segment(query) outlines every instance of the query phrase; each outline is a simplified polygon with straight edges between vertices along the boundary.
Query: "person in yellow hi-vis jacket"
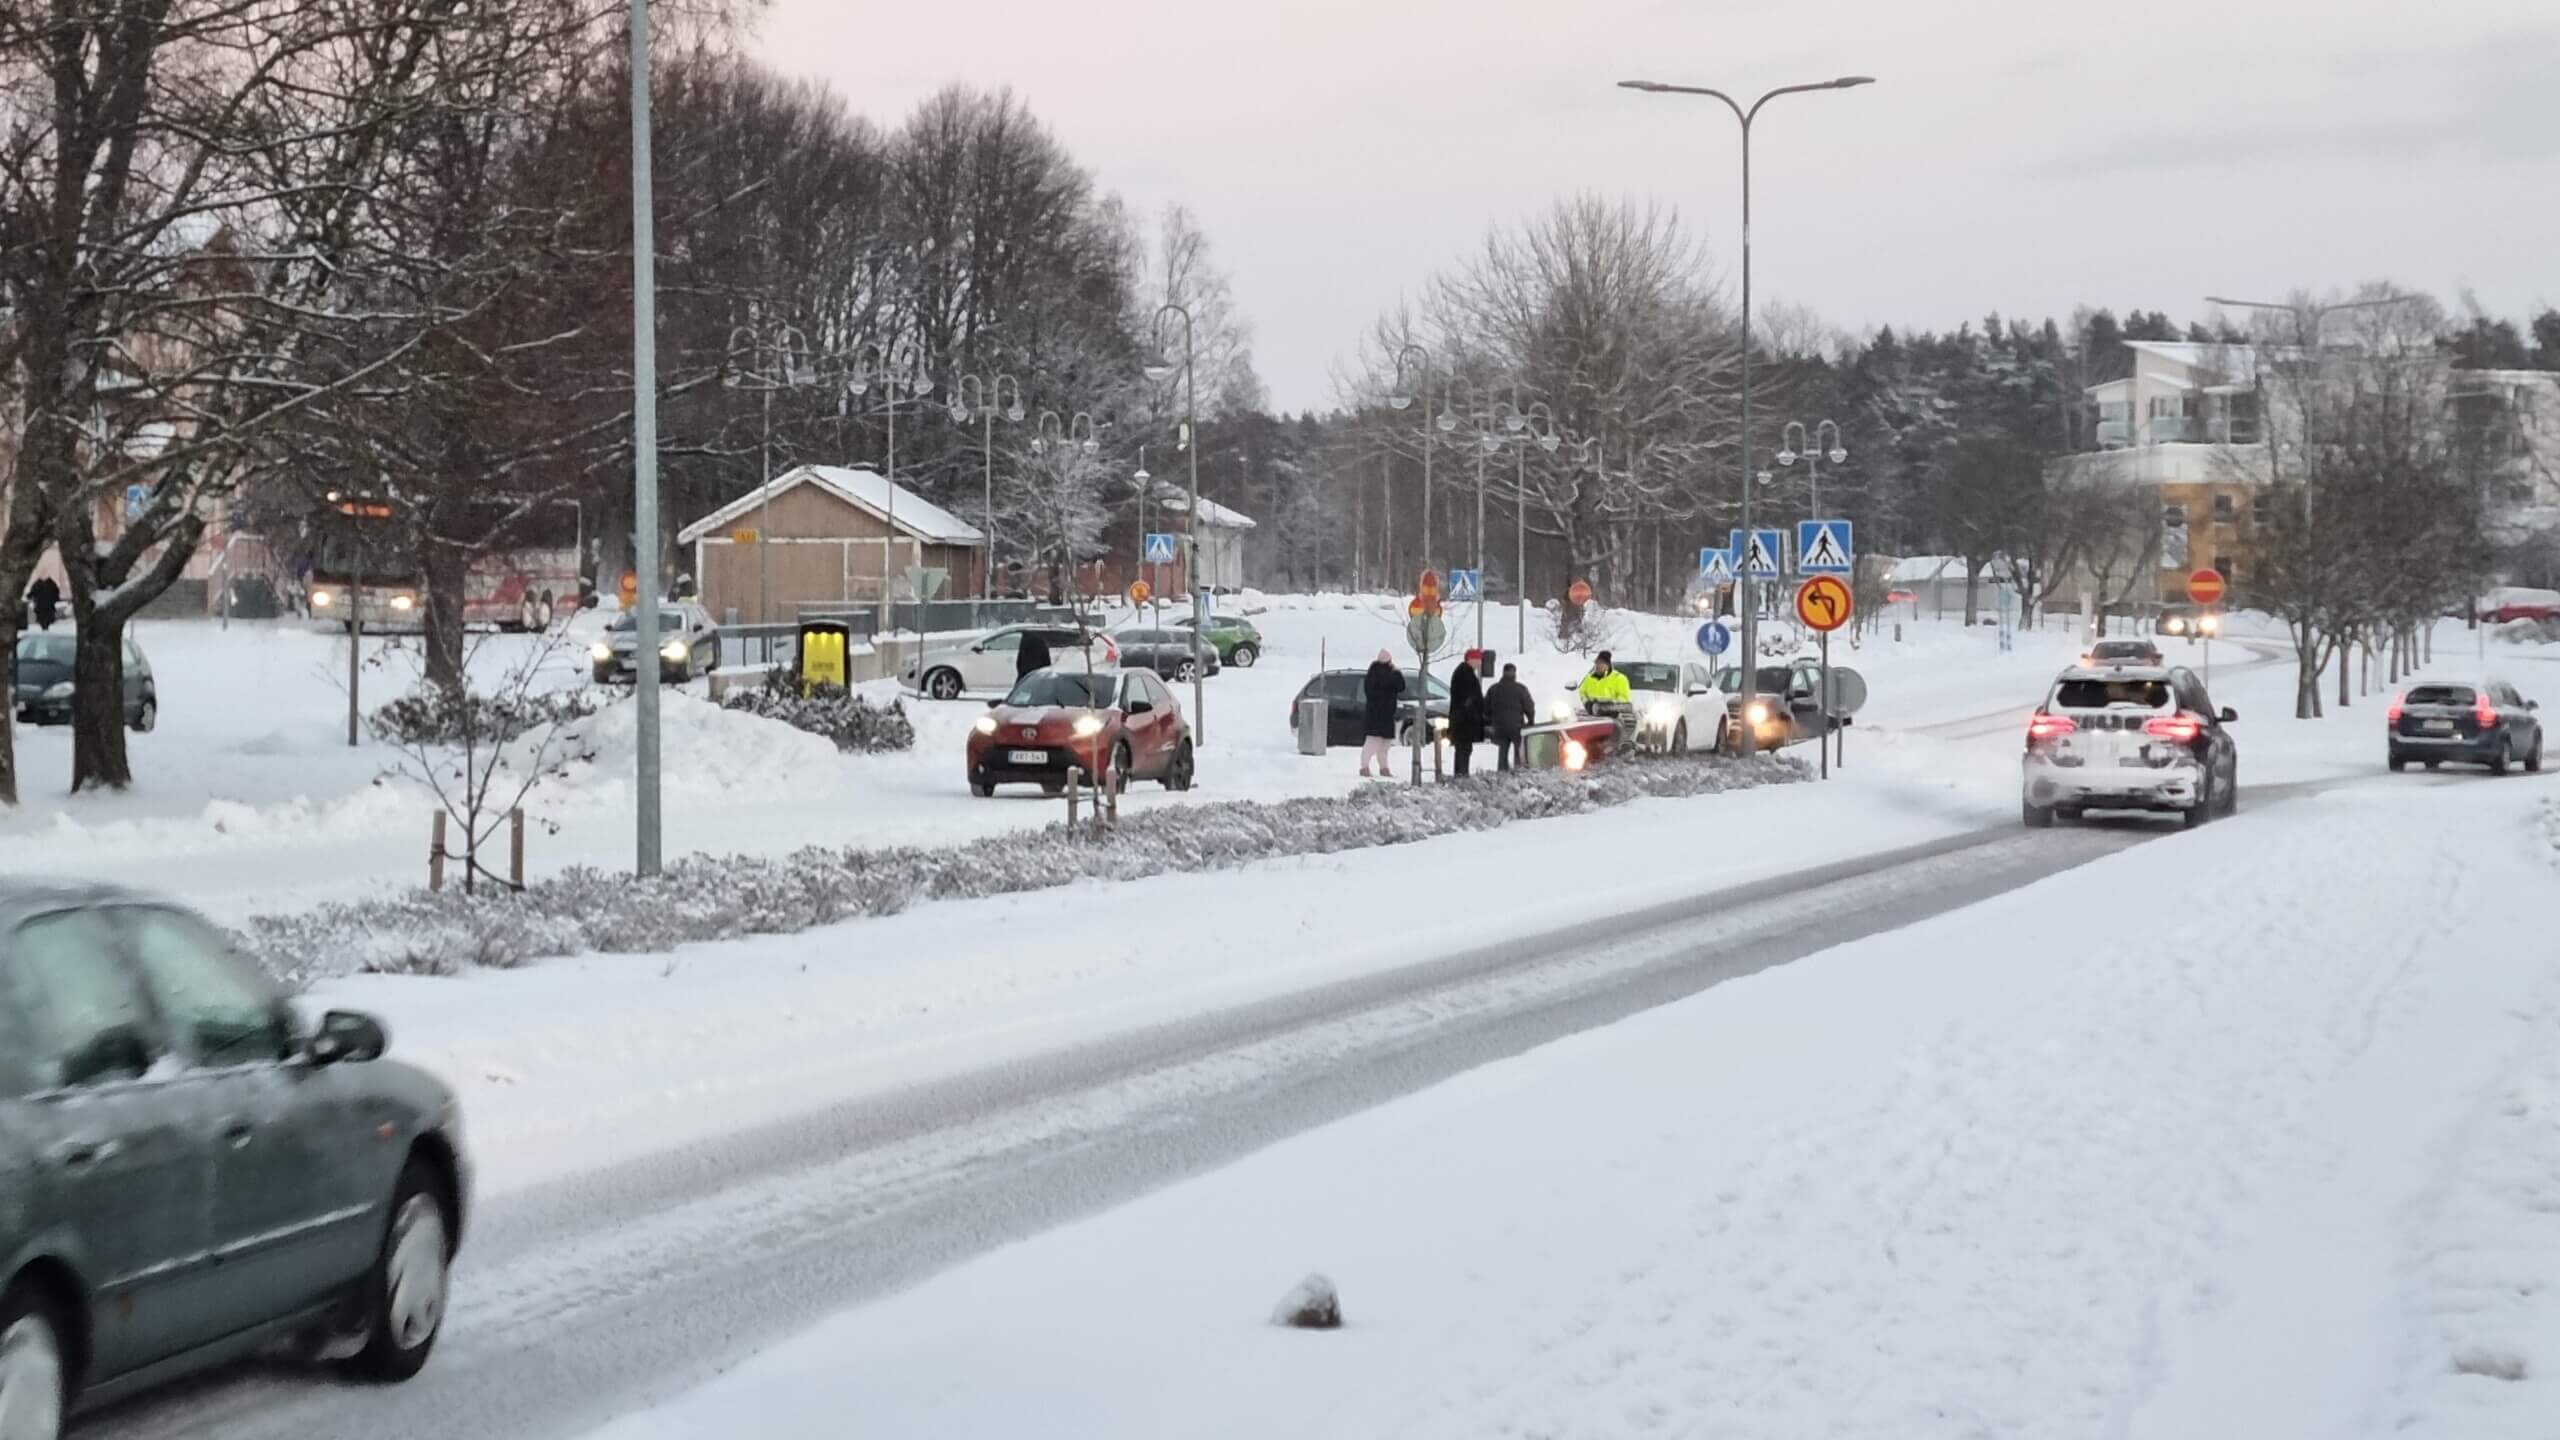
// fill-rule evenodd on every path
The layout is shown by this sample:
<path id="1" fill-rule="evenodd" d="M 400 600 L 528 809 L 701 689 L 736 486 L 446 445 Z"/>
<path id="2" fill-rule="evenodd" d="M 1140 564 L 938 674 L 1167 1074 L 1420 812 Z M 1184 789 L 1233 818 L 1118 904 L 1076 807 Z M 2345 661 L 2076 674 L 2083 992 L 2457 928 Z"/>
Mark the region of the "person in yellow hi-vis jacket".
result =
<path id="1" fill-rule="evenodd" d="M 1625 675 L 1614 670 L 1611 653 L 1605 649 L 1597 654 L 1591 671 L 1580 684 L 1578 696 L 1586 705 L 1603 702 L 1625 705 L 1632 705 L 1632 690 Z"/>

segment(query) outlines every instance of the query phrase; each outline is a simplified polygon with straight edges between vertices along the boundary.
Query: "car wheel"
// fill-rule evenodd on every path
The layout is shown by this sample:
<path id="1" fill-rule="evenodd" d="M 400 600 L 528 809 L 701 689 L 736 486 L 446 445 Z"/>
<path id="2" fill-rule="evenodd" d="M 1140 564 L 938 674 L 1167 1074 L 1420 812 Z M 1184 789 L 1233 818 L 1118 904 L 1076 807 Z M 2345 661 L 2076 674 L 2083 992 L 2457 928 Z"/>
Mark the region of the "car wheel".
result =
<path id="1" fill-rule="evenodd" d="M 1228 657 L 1225 663 L 1241 668 L 1251 668 L 1258 658 L 1258 652 L 1255 646 L 1249 643 L 1237 645 Z"/>
<path id="2" fill-rule="evenodd" d="M 1115 745 L 1110 761 L 1111 775 L 1111 787 L 1115 793 L 1126 793 L 1130 782 L 1133 759 L 1129 746 L 1124 741 Z"/>
<path id="3" fill-rule="evenodd" d="M 2441 762 L 2432 758 L 2423 762 L 2424 769 L 2429 773 L 2433 773 L 2439 770 Z"/>
<path id="4" fill-rule="evenodd" d="M 2195 804 L 2181 813 L 2182 827 L 2189 829 L 2198 828 L 2212 819 L 2219 799 L 2209 771 L 2202 792 Z"/>
<path id="5" fill-rule="evenodd" d="M 2488 764 L 2489 771 L 2492 775 L 2503 776 L 2509 772 L 2511 764 L 2511 741 L 2502 737 L 2497 748 Z"/>
<path id="6" fill-rule="evenodd" d="M 1050 797 L 1055 797 L 1063 793 L 1065 786 L 1063 779 L 1045 779 L 1039 782 L 1043 794 Z M 992 785 L 987 792 L 992 794 Z"/>
<path id="7" fill-rule="evenodd" d="M 537 623 L 546 630 L 554 623 L 557 613 L 557 605 L 555 593 L 546 589 L 540 594 L 537 610 Z"/>
<path id="8" fill-rule="evenodd" d="M 2054 812 L 2060 821 L 2071 823 L 2079 822 L 2085 813 L 2082 809 L 2075 807 L 2064 807 L 2057 806 Z"/>
<path id="9" fill-rule="evenodd" d="M 413 1158 L 402 1172 L 390 1206 L 391 1219 L 373 1269 L 364 1281 L 363 1302 L 368 1341 L 352 1366 L 372 1378 L 390 1381 L 406 1380 L 419 1372 L 433 1347 L 445 1313 L 451 1255 L 451 1219 L 435 1174 L 427 1163 Z"/>
<path id="10" fill-rule="evenodd" d="M 2523 763 L 2527 773 L 2540 773 L 2543 765 L 2543 737 L 2537 734 L 2533 747 Z"/>
<path id="11" fill-rule="evenodd" d="M 1198 667 L 1191 661 L 1186 659 L 1178 663 L 1171 678 L 1180 683 L 1191 683 L 1199 673 Z"/>
<path id="12" fill-rule="evenodd" d="M 2052 828 L 2056 818 L 2056 811 L 2054 807 L 2037 805 L 2022 800 L 2022 820 L 2027 828 Z"/>
<path id="13" fill-rule="evenodd" d="M 147 693 L 130 723 L 132 730 L 137 733 L 149 733 L 156 729 L 157 712 L 156 697 Z M 5 1436 L 5 1432 L 0 1430 L 0 1436 Z"/>
<path id="14" fill-rule="evenodd" d="M 2396 773 L 2404 772 L 2408 763 L 2405 757 L 2397 754 L 2393 754 L 2388 757 L 2388 767 L 2391 772 Z"/>
<path id="15" fill-rule="evenodd" d="M 1186 792 L 1192 788 L 1195 769 L 1195 757 L 1193 747 L 1187 739 L 1181 743 L 1162 783 L 1169 791 Z"/>
<path id="16" fill-rule="evenodd" d="M 995 788 L 992 783 L 984 783 L 973 781 L 970 784 L 971 793 L 979 798 L 992 798 Z M 1051 788 L 1045 781 L 1043 789 Z"/>
<path id="17" fill-rule="evenodd" d="M 530 593 L 521 600 L 517 620 L 517 627 L 520 631 L 531 632 L 538 628 L 539 624 L 537 601 Z"/>
<path id="18" fill-rule="evenodd" d="M 932 671 L 925 677 L 924 688 L 929 697 L 939 700 L 955 700 L 960 698 L 964 688 L 959 674 L 955 669 L 939 668 Z"/>
<path id="19" fill-rule="evenodd" d="M 41 1291 L 22 1280 L 0 1302 L 0 1435 L 12 1440 L 52 1440 L 60 1434 L 67 1402 L 67 1380 L 61 1323 Z"/>
<path id="20" fill-rule="evenodd" d="M 1689 747 L 1686 723 L 1684 719 L 1676 724 L 1669 746 L 1669 753 L 1676 757 L 1686 757 Z"/>

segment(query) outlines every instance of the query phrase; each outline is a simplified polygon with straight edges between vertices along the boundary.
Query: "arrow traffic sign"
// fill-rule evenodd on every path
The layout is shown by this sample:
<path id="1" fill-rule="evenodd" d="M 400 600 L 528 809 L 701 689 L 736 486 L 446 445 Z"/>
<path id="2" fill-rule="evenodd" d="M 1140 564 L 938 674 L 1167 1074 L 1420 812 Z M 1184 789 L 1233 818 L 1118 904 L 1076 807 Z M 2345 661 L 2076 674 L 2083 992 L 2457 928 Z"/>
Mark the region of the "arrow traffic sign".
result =
<path id="1" fill-rule="evenodd" d="M 1145 536 L 1143 557 L 1146 563 L 1170 563 L 1176 559 L 1176 537 L 1170 533 L 1150 533 Z"/>
<path id="2" fill-rule="evenodd" d="M 1732 549 L 1735 569 L 1748 578 L 1775 579 L 1782 571 L 1783 534 L 1777 529 L 1754 529 L 1747 532 L 1739 530 L 1732 531 Z"/>
<path id="3" fill-rule="evenodd" d="M 1816 575 L 1804 580 L 1795 597 L 1796 616 L 1810 629 L 1825 634 L 1848 622 L 1852 612 L 1852 595 L 1847 585 L 1833 575 Z"/>
<path id="4" fill-rule="evenodd" d="M 1702 547 L 1699 553 L 1698 578 L 1704 584 L 1719 584 L 1731 580 L 1734 573 L 1733 552 L 1727 548 L 1711 547 Z"/>
<path id="5" fill-rule="evenodd" d="M 1128 587 L 1127 594 L 1130 603 L 1134 606 L 1144 606 L 1152 596 L 1152 588 L 1145 580 L 1141 579 L 1132 582 Z"/>
<path id="6" fill-rule="evenodd" d="M 1797 522 L 1797 572 L 1804 575 L 1853 573 L 1852 521 L 1844 519 L 1822 519 Z"/>

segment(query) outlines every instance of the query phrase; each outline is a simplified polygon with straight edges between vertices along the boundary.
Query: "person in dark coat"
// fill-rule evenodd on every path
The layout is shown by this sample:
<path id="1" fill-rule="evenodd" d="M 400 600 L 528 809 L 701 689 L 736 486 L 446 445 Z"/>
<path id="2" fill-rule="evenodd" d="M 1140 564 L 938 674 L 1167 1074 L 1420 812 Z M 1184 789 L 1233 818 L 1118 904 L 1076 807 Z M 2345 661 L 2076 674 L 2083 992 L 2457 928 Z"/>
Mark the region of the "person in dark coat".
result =
<path id="1" fill-rule="evenodd" d="M 1364 778 L 1371 776 L 1373 762 L 1378 778 L 1390 777 L 1390 746 L 1396 734 L 1399 703 L 1406 686 L 1405 678 L 1395 665 L 1389 652 L 1382 649 L 1365 674 L 1363 685 L 1363 740 L 1360 773 Z"/>
<path id="2" fill-rule="evenodd" d="M 61 594 L 58 584 L 48 575 L 38 577 L 29 588 L 28 599 L 34 621 L 39 629 L 49 630 L 58 616 Z"/>
<path id="3" fill-rule="evenodd" d="M 1472 749 L 1484 740 L 1486 725 L 1485 697 L 1477 667 L 1482 651 L 1469 650 L 1450 678 L 1448 733 L 1454 752 L 1453 773 L 1463 777 L 1470 773 Z"/>
<path id="4" fill-rule="evenodd" d="M 1025 631 L 1017 655 L 1017 680 L 1054 663 L 1052 653 L 1044 638 L 1036 631 Z"/>
<path id="5" fill-rule="evenodd" d="M 1514 757 L 1520 751 L 1522 732 L 1536 721 L 1534 699 L 1527 687 L 1516 679 L 1516 664 L 1504 664 L 1501 678 L 1487 693 L 1485 699 L 1486 726 L 1497 748 L 1498 769 L 1507 772 L 1513 768 Z"/>

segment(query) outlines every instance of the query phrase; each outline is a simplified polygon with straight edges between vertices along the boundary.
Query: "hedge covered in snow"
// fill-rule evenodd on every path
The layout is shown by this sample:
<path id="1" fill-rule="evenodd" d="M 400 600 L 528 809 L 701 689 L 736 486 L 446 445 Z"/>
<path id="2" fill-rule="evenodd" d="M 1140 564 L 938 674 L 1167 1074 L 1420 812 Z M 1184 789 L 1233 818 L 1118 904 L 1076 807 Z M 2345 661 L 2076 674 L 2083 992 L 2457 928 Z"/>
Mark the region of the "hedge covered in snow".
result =
<path id="1" fill-rule="evenodd" d="M 1108 835 L 1072 834 L 1060 826 L 933 848 L 841 849 L 810 847 L 786 857 L 690 857 L 675 862 L 655 881 L 579 867 L 518 894 L 413 891 L 403 896 L 335 903 L 310 912 L 254 918 L 240 937 L 245 950 L 292 984 L 355 970 L 440 975 L 584 952 L 648 953 L 692 942 L 795 932 L 846 919 L 899 913 L 920 903 L 1037 891 L 1078 882 L 1231 869 L 1275 857 L 1335 853 L 1602 809 L 1650 798 L 1677 798 L 1800 780 L 1806 771 L 1791 759 L 1630 758 L 1583 776 L 1534 771 L 1423 788 L 1377 785 L 1340 796 L 1168 806 L 1129 816 Z"/>
<path id="2" fill-rule="evenodd" d="M 787 670 L 775 669 L 761 687 L 733 691 L 722 698 L 722 707 L 776 720 L 831 740 L 840 752 L 875 753 L 910 750 L 914 744 L 916 731 L 899 700 L 878 707 L 838 686 L 820 684 L 804 697 Z"/>

